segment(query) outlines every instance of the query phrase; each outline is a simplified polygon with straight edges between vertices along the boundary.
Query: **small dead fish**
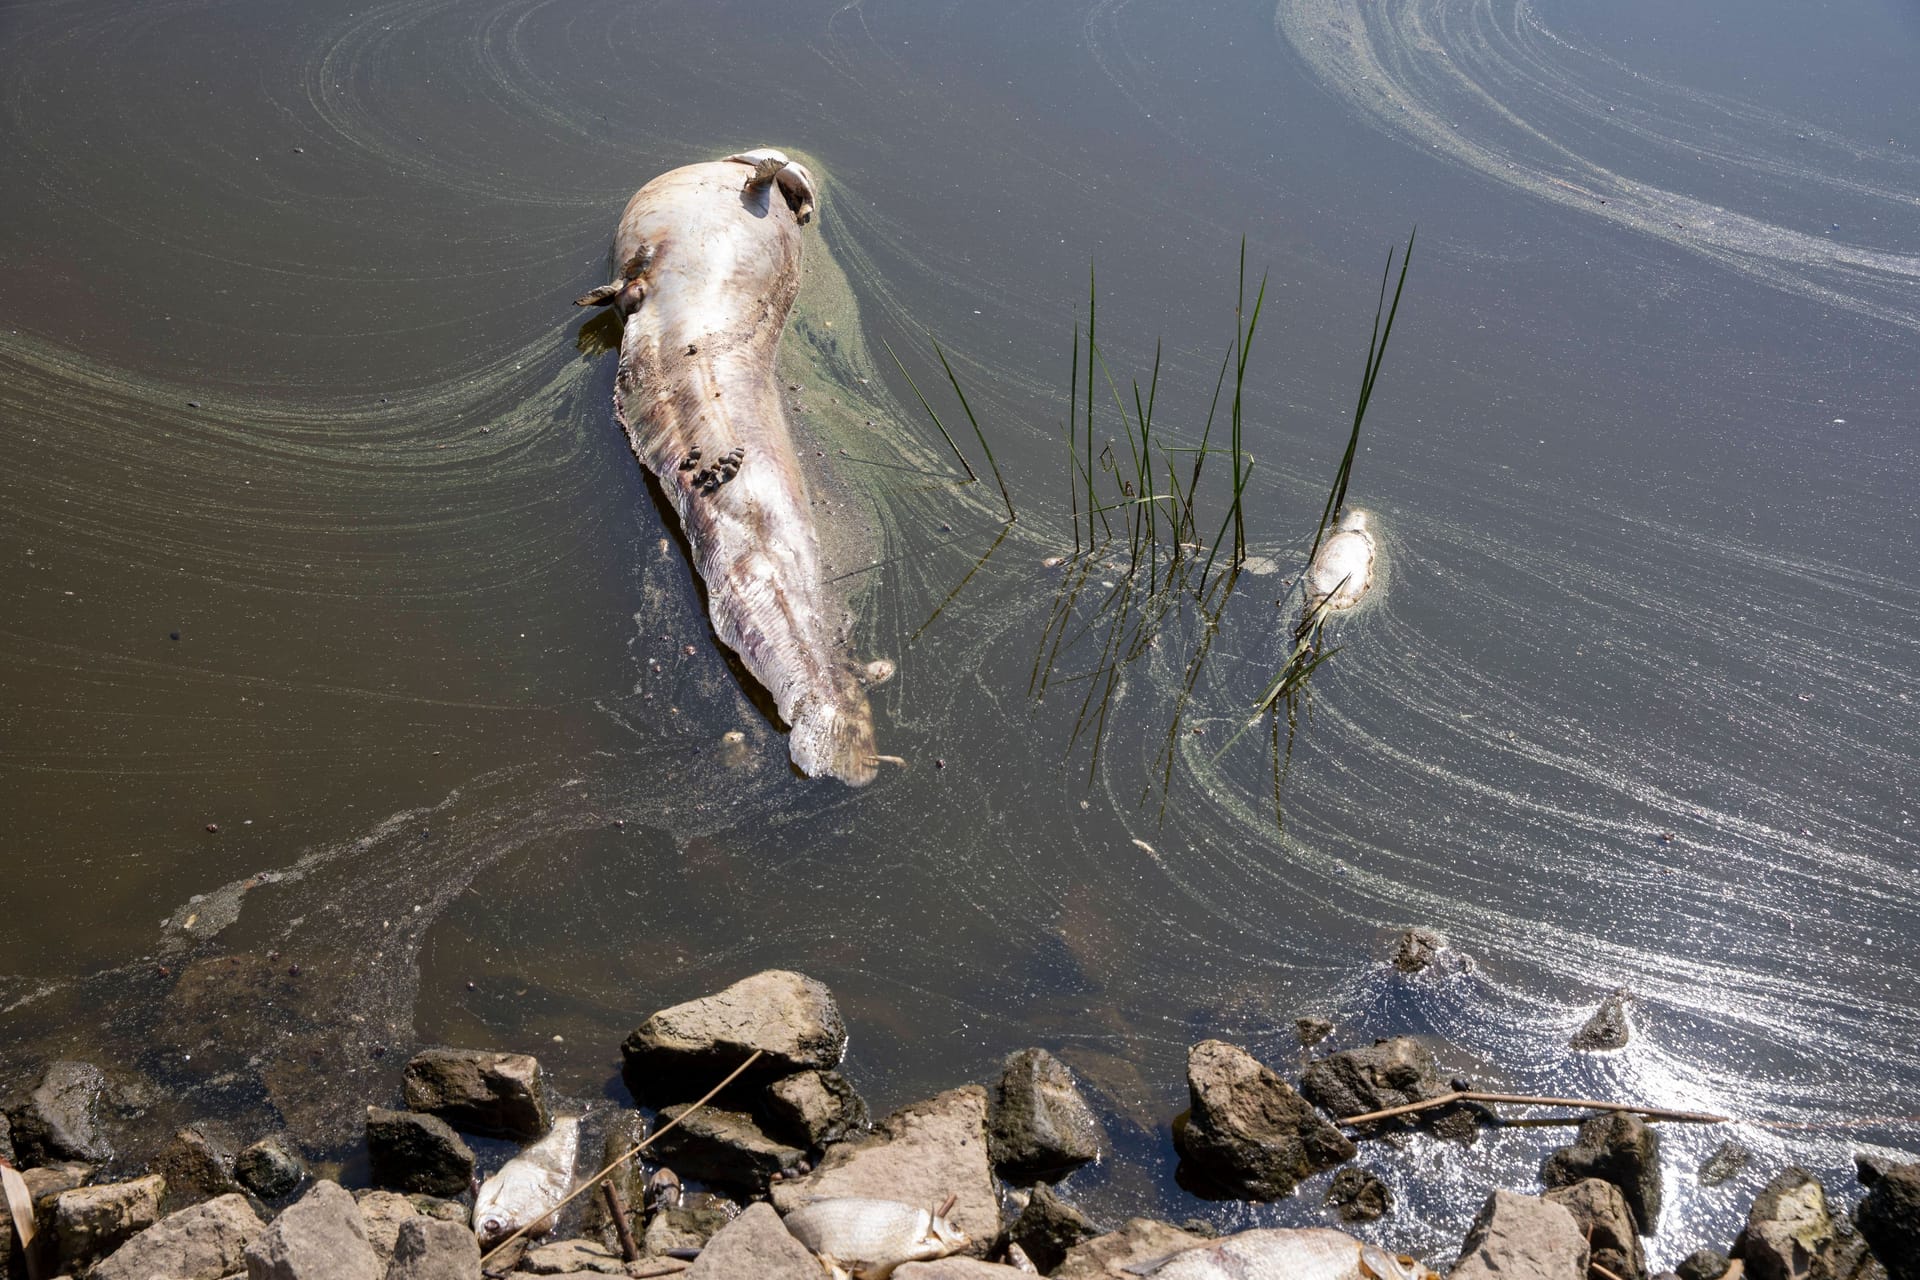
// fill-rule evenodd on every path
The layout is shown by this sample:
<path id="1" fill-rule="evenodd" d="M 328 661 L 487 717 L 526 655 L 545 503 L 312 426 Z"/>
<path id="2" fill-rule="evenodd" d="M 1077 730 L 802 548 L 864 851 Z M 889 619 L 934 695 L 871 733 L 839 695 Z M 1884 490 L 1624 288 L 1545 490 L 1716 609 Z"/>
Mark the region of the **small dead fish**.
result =
<path id="1" fill-rule="evenodd" d="M 521 1229 L 531 1227 L 538 1234 L 552 1229 L 551 1215 L 572 1188 L 579 1141 L 579 1117 L 556 1117 L 549 1134 L 527 1147 L 481 1185 L 473 1211 L 474 1228 L 483 1248 Z"/>
<path id="2" fill-rule="evenodd" d="M 790 1213 L 784 1221 L 789 1232 L 824 1261 L 835 1275 L 861 1280 L 884 1280 L 899 1266 L 907 1262 L 936 1260 L 961 1251 L 972 1241 L 943 1216 L 909 1204 L 879 1199 L 847 1197 L 816 1200 Z"/>
<path id="3" fill-rule="evenodd" d="M 1289 1229 L 1270 1228 L 1246 1231 L 1126 1269 L 1130 1273 L 1153 1280 L 1439 1280 L 1437 1275 L 1414 1259 L 1395 1256 L 1338 1231 L 1325 1228 Z"/>
<path id="4" fill-rule="evenodd" d="M 1323 605 L 1330 612 L 1348 609 L 1359 603 L 1372 583 L 1376 549 L 1368 512 L 1355 508 L 1343 512 L 1322 544 L 1307 569 L 1304 582 L 1305 606 L 1309 613 Z"/>
<path id="5" fill-rule="evenodd" d="M 645 1185 L 645 1203 L 653 1209 L 681 1207 L 684 1197 L 684 1189 L 681 1180 L 671 1168 L 662 1166 L 649 1176 Z"/>

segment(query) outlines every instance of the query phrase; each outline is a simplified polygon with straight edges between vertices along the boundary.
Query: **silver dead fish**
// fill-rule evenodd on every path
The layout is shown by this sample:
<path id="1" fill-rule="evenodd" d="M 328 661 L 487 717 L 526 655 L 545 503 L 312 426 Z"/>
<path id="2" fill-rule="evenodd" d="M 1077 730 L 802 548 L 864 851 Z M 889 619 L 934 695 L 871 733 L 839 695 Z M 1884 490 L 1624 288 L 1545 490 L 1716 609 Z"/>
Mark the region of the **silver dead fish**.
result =
<path id="1" fill-rule="evenodd" d="M 1315 554 L 1307 570 L 1303 584 L 1306 610 L 1309 615 L 1324 603 L 1328 611 L 1346 610 L 1357 604 L 1372 584 L 1376 550 L 1369 513 L 1356 507 L 1342 512 Z"/>
<path id="2" fill-rule="evenodd" d="M 549 1134 L 527 1147 L 481 1185 L 473 1210 L 474 1228 L 483 1248 L 527 1226 L 539 1231 L 551 1230 L 551 1221 L 538 1225 L 552 1214 L 571 1189 L 579 1142 L 580 1117 L 556 1117 Z"/>
<path id="3" fill-rule="evenodd" d="M 707 593 L 712 627 L 769 693 L 789 727 L 789 757 L 808 776 L 831 775 L 857 787 L 874 779 L 877 762 L 871 712 L 860 674 L 842 655 L 823 587 L 811 501 L 794 449 L 780 394 L 776 364 L 779 339 L 798 290 L 802 225 L 811 217 L 817 192 L 807 168 L 768 148 L 670 171 L 651 180 L 631 199 L 618 225 L 613 248 L 615 279 L 577 300 L 580 305 L 613 305 L 625 316 L 614 405 L 636 458 L 656 476 L 678 514 Z"/>
<path id="4" fill-rule="evenodd" d="M 969 1237 L 940 1214 L 905 1203 L 871 1198 L 844 1197 L 815 1200 L 790 1213 L 784 1221 L 789 1233 L 820 1257 L 835 1276 L 850 1276 L 857 1280 L 883 1280 L 905 1262 L 937 1260 L 963 1250 L 971 1243 Z"/>
<path id="5" fill-rule="evenodd" d="M 1440 1280 L 1436 1274 L 1412 1258 L 1397 1257 L 1336 1230 L 1324 1228 L 1290 1229 L 1270 1228 L 1243 1232 L 1125 1270 L 1148 1280 Z"/>

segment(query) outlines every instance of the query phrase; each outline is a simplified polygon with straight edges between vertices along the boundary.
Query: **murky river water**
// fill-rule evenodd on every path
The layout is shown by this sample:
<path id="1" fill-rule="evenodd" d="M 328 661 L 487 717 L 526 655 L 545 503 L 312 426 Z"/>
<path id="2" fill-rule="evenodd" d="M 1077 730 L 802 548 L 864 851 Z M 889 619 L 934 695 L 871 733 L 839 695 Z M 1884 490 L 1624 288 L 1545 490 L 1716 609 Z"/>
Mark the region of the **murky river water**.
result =
<path id="1" fill-rule="evenodd" d="M 1920 769 L 1920 385 L 1920 20 L 1896 2 L 1580 6 L 1558 0 L 1286 0 L 1277 8 L 1138 0 L 1051 5 L 417 0 L 255 4 L 18 0 L 0 8 L 0 841 L 0 1049 L 14 1078 L 56 1053 L 142 1071 L 178 1091 L 177 1109 L 335 1133 L 422 1041 L 534 1048 L 569 1095 L 615 1093 L 616 1041 L 644 1012 L 773 964 L 828 980 L 854 1029 L 849 1070 L 880 1109 L 991 1071 L 1013 1047 L 1052 1046 L 1093 1084 L 1121 1154 L 1072 1184 L 1094 1213 L 1317 1221 L 1317 1190 L 1277 1206 L 1206 1205 L 1175 1186 L 1167 1137 L 1189 1042 L 1216 1033 L 1286 1061 L 1299 1013 L 1335 1015 L 1341 1044 L 1414 1029 L 1492 1084 L 1727 1110 L 1757 1160 L 1721 1188 L 1692 1173 L 1724 1133 L 1673 1129 L 1657 1262 L 1729 1237 L 1755 1186 L 1790 1158 L 1844 1186 L 1857 1145 L 1912 1146 L 1919 1006 Z M 659 170 L 765 142 L 806 154 L 826 186 L 787 369 L 864 652 L 901 662 L 877 703 L 883 748 L 911 762 L 863 793 L 803 780 L 709 635 L 682 549 L 610 420 L 611 372 L 566 301 L 603 278 L 606 241 L 624 197 Z M 1071 338 L 1096 263 L 1103 347 L 1122 380 L 1166 343 L 1158 420 L 1191 444 L 1231 329 L 1238 243 L 1271 284 L 1248 384 L 1249 541 L 1286 566 L 1303 550 L 1343 439 L 1385 251 L 1419 224 L 1419 250 L 1351 490 L 1381 521 L 1388 569 L 1316 681 L 1275 820 L 1265 735 L 1219 750 L 1286 649 L 1277 576 L 1243 575 L 1157 791 L 1186 639 L 1176 628 L 1116 683 L 1097 760 L 1074 725 L 1095 651 L 1069 648 L 1045 700 L 1028 692 L 1060 577 L 1039 562 L 1071 547 L 1061 435 Z M 1411 1201 L 1381 1234 L 1444 1257 L 1488 1184 L 1528 1187 L 1553 1130 L 1373 1156 Z M 992 493 L 962 486 L 879 341 L 935 386 L 929 331 L 950 351 L 1022 513 L 999 547 Z M 1471 975 L 1404 983 L 1378 970 L 1385 939 L 1411 924 L 1439 928 L 1477 962 Z M 1622 1054 L 1582 1059 L 1565 1038 L 1604 992 L 1635 990 L 1641 1036 Z"/>

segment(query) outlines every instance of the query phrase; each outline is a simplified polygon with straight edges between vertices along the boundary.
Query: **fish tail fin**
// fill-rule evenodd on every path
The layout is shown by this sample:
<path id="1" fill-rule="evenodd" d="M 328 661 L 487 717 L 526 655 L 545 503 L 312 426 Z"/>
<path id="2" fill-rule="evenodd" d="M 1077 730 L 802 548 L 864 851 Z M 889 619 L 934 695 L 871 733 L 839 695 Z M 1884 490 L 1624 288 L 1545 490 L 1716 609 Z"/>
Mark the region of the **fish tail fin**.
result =
<path id="1" fill-rule="evenodd" d="M 789 737 L 790 758 L 808 776 L 830 775 L 853 787 L 865 786 L 876 778 L 879 760 L 876 752 L 871 709 L 865 692 L 849 673 L 835 680 L 832 688 L 808 695 L 795 709 Z"/>

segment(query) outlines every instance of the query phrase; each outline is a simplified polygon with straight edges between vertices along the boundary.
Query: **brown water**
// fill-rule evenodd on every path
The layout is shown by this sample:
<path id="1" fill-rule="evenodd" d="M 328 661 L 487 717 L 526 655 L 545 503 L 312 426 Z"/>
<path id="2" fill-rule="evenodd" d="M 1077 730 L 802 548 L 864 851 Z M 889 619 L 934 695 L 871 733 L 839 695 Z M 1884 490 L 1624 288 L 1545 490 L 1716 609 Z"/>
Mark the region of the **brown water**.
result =
<path id="1" fill-rule="evenodd" d="M 1094 1085 L 1120 1154 L 1072 1183 L 1095 1212 L 1312 1222 L 1318 1194 L 1259 1208 L 1199 1203 L 1175 1186 L 1166 1135 L 1188 1042 L 1218 1033 L 1285 1061 L 1297 1013 L 1335 1013 L 1342 1043 L 1415 1029 L 1494 1083 L 1713 1107 L 1761 1121 L 1863 1120 L 1911 1111 L 1919 1020 L 1913 795 L 1920 759 L 1915 342 L 1920 329 L 1920 28 L 1899 5 L 1615 7 L 1424 0 L 1364 24 L 1338 0 L 1235 7 L 1109 0 L 1068 5 L 399 3 L 262 5 L 65 0 L 0 7 L 0 859 L 0 1047 L 11 1084 L 57 1053 L 141 1071 L 176 1091 L 178 1109 L 330 1139 L 424 1041 L 535 1048 L 569 1095 L 614 1095 L 617 1039 L 651 1009 L 778 963 L 828 980 L 854 1028 L 849 1070 L 881 1109 L 973 1077 L 1029 1042 L 1057 1049 Z M 620 203 L 652 173 L 761 143 L 805 153 L 826 187 L 786 371 L 834 513 L 830 554 L 857 610 L 860 648 L 902 665 L 877 702 L 882 746 L 912 763 L 860 794 L 801 779 L 708 633 L 680 546 L 609 419 L 610 363 L 582 353 L 570 298 L 598 281 Z M 1116 684 L 1099 760 L 1072 732 L 1094 650 L 1070 647 L 1046 700 L 1028 687 L 1060 577 L 1039 561 L 1071 547 L 1060 436 L 1071 334 L 1097 263 L 1103 345 L 1123 381 L 1166 339 L 1160 421 L 1191 443 L 1231 329 L 1236 254 L 1272 275 L 1249 384 L 1250 542 L 1286 567 L 1303 551 L 1343 437 L 1385 252 L 1417 222 L 1420 248 L 1353 482 L 1384 530 L 1384 577 L 1320 674 L 1275 825 L 1264 735 L 1217 753 L 1285 650 L 1277 577 L 1242 576 L 1186 722 L 1163 812 L 1153 781 L 1193 620 L 1183 619 Z M 1844 1184 L 1855 1144 L 1913 1145 L 1911 1124 L 1808 1131 L 1742 1125 L 1755 1165 L 1717 1190 L 1691 1176 L 1719 1135 L 1674 1130 L 1658 1262 L 1727 1238 L 1755 1185 L 1791 1157 Z M 1411 1201 L 1385 1237 L 1443 1254 L 1488 1184 L 1529 1187 L 1548 1132 L 1377 1157 Z M 992 439 L 1022 518 L 999 548 L 992 492 L 963 487 L 878 340 L 934 387 L 929 331 L 946 346 Z M 1472 976 L 1404 985 L 1377 972 L 1384 938 L 1413 923 L 1438 927 L 1478 961 Z M 1641 992 L 1641 1038 L 1622 1055 L 1576 1060 L 1564 1038 L 1606 989 Z"/>

